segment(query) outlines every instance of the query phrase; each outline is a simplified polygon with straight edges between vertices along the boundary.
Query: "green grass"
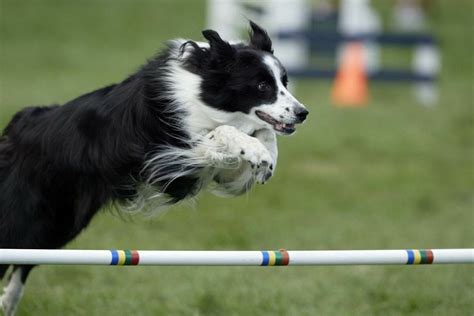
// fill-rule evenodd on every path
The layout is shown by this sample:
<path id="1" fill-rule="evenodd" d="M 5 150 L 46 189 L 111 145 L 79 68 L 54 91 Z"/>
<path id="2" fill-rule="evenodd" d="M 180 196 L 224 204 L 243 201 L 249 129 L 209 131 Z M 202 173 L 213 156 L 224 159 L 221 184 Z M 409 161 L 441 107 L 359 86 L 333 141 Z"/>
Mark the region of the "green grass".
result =
<path id="1" fill-rule="evenodd" d="M 439 85 L 441 99 L 438 107 L 427 109 L 416 104 L 409 85 L 371 84 L 371 104 L 365 109 L 340 109 L 329 105 L 330 83 L 318 81 L 298 82 L 297 95 L 312 110 L 308 121 L 295 136 L 279 139 L 280 157 L 276 175 L 267 185 L 258 187 L 245 197 L 224 200 L 204 193 L 193 207 L 176 207 L 159 219 L 125 221 L 107 212 L 101 213 L 70 247 L 94 249 L 279 249 L 363 249 L 472 247 L 474 242 L 473 223 L 474 153 L 472 4 L 470 0 L 449 1 L 439 0 L 432 11 L 432 25 L 442 42 L 443 70 Z M 279 268 L 197 267 L 120 267 L 42 266 L 32 272 L 18 315 L 294 315 L 472 315 L 474 311 L 474 276 L 472 266 L 454 266 L 297 267 Z M 198 1 L 0 1 L 0 127 L 4 127 L 15 111 L 26 105 L 62 103 L 80 94 L 124 78 L 156 51 L 164 40 L 174 37 L 199 38 L 204 24 L 203 3 Z M 382 8 L 386 2 L 376 1 Z"/>

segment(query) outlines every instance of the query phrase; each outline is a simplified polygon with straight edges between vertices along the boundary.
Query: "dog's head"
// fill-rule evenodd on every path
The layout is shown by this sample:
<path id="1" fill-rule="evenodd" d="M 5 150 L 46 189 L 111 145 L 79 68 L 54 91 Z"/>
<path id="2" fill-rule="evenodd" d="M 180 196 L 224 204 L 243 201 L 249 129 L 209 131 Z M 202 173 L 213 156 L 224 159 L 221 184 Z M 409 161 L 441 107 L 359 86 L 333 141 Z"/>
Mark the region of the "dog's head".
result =
<path id="1" fill-rule="evenodd" d="M 292 134 L 295 130 L 295 124 L 302 123 L 308 114 L 307 109 L 287 90 L 288 78 L 286 70 L 277 58 L 273 55 L 272 42 L 266 31 L 251 21 L 250 43 L 231 44 L 220 37 L 218 33 L 212 30 L 206 30 L 202 33 L 209 43 L 209 47 L 195 47 L 195 53 L 189 58 L 188 63 L 202 78 L 200 97 L 205 104 L 215 109 L 228 113 L 241 113 L 244 118 L 254 129 L 269 128 L 282 135 Z"/>

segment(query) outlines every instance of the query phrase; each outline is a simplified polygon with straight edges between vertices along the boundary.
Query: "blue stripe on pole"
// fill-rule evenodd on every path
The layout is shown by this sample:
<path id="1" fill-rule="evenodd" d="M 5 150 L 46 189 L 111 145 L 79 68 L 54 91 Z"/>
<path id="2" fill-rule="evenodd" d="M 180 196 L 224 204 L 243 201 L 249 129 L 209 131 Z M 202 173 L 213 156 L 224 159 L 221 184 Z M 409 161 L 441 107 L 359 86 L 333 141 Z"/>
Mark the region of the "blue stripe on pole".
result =
<path id="1" fill-rule="evenodd" d="M 269 255 L 267 251 L 262 251 L 262 255 L 263 257 L 261 265 L 263 266 L 267 266 L 269 262 Z"/>
<path id="2" fill-rule="evenodd" d="M 413 250 L 406 250 L 408 255 L 407 265 L 408 264 L 413 264 L 414 262 L 414 254 Z"/>
<path id="3" fill-rule="evenodd" d="M 118 252 L 115 250 L 111 250 L 112 259 L 110 265 L 117 265 L 119 260 Z"/>

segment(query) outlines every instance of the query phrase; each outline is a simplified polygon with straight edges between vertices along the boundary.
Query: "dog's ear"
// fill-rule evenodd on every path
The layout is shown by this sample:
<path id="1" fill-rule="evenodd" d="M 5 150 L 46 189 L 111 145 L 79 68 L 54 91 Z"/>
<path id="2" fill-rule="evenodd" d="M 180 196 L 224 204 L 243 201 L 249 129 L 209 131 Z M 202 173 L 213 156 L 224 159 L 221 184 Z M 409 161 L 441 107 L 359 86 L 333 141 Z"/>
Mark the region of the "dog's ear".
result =
<path id="1" fill-rule="evenodd" d="M 252 21 L 250 20 L 250 24 L 251 30 L 249 34 L 250 38 L 250 45 L 255 48 L 261 50 L 268 52 L 273 54 L 272 43 L 272 42 L 266 31 L 258 25 Z"/>
<path id="2" fill-rule="evenodd" d="M 228 58 L 229 60 L 233 58 L 235 54 L 235 50 L 228 42 L 223 40 L 217 32 L 213 30 L 205 30 L 203 31 L 202 32 L 203 36 L 207 39 L 210 45 L 211 52 L 215 53 L 221 58 Z"/>

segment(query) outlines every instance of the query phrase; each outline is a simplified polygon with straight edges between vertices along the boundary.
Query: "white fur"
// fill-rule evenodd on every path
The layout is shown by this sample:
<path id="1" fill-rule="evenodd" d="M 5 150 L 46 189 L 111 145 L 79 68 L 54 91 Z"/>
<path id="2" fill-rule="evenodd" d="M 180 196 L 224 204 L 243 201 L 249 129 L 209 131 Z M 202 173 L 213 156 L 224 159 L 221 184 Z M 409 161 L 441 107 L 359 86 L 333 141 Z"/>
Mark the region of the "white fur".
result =
<path id="1" fill-rule="evenodd" d="M 24 286 L 21 280 L 21 269 L 17 268 L 12 274 L 10 280 L 8 284 L 4 289 L 3 294 L 0 298 L 0 306 L 4 312 L 5 316 L 13 316 L 15 313 L 18 304 L 23 294 Z"/>

